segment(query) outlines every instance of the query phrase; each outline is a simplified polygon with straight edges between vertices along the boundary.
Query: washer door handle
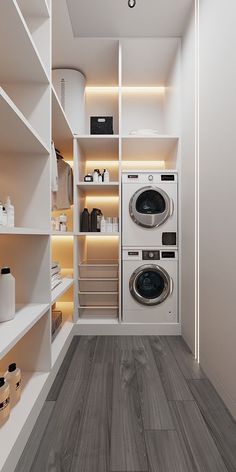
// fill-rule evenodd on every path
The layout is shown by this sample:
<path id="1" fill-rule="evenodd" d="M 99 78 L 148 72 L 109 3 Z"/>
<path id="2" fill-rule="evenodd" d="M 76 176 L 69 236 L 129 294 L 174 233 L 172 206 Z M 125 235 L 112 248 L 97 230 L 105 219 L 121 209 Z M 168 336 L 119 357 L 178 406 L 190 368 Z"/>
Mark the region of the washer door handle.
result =
<path id="1" fill-rule="evenodd" d="M 170 296 L 173 292 L 174 286 L 173 280 L 170 276 L 170 289 L 169 294 Z"/>
<path id="2" fill-rule="evenodd" d="M 170 198 L 170 211 L 169 216 L 172 216 L 174 212 L 174 203 L 172 198 Z"/>

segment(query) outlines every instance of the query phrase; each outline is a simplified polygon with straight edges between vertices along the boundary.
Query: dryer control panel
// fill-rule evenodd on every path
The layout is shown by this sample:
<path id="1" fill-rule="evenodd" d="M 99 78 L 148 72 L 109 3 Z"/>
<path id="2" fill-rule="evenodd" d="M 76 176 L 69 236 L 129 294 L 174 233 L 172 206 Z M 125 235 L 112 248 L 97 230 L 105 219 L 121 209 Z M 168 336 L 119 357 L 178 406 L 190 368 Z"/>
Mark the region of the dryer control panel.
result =
<path id="1" fill-rule="evenodd" d="M 142 259 L 145 260 L 160 260 L 160 251 L 158 250 L 143 250 L 142 253 Z"/>
<path id="2" fill-rule="evenodd" d="M 123 260 L 126 261 L 149 261 L 174 260 L 178 260 L 178 250 L 171 250 L 151 248 L 144 249 L 140 248 L 123 248 L 122 254 L 123 256 Z"/>
<path id="3" fill-rule="evenodd" d="M 127 171 L 123 171 L 122 174 L 122 182 L 124 183 L 128 183 L 133 184 L 131 183 L 152 184 L 162 183 L 169 184 L 173 183 L 172 184 L 177 182 L 177 174 L 176 172 L 166 171 L 134 171 L 129 172 Z"/>

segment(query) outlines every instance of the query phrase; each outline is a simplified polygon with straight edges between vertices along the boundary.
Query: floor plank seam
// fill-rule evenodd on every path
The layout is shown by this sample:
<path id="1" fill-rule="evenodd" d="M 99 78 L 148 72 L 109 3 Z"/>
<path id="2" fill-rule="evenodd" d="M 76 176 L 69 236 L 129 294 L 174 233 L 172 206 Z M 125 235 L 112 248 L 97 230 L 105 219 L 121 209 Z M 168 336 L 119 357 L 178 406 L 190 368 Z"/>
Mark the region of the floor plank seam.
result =
<path id="1" fill-rule="evenodd" d="M 148 468 L 147 471 L 143 471 L 146 472 L 150 472 L 150 462 L 148 452 L 146 437 L 145 433 L 144 424 L 144 420 L 142 410 L 142 401 L 139 388 L 138 389 L 138 394 L 140 409 L 140 418 L 141 416 L 143 434 L 145 450 L 146 454 L 147 464 Z M 137 383 L 138 382 L 137 371 L 137 364 L 135 360 L 134 360 L 135 370 L 137 379 Z M 133 352 L 134 359 L 135 359 L 135 356 Z"/>

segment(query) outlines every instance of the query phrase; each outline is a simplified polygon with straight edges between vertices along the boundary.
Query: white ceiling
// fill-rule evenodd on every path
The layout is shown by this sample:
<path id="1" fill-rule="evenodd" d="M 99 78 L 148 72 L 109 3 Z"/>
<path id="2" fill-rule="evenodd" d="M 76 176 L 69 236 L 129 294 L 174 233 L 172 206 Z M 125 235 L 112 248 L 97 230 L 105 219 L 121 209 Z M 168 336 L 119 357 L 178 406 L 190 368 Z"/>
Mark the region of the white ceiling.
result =
<path id="1" fill-rule="evenodd" d="M 68 8 L 73 31 L 75 37 L 138 37 L 173 36 L 182 36 L 189 13 L 193 4 L 193 0 L 137 0 L 136 6 L 131 10 L 128 6 L 128 0 L 67 0 Z"/>
<path id="2" fill-rule="evenodd" d="M 67 7 L 66 0 L 53 0 L 52 4 L 53 14 L 53 51 L 52 58 L 53 68 L 71 68 L 79 70 L 85 74 L 87 81 L 87 85 L 97 85 L 110 86 L 117 85 L 118 81 L 118 40 L 108 40 L 104 39 L 100 41 L 88 38 L 74 38 Z"/>
<path id="3" fill-rule="evenodd" d="M 185 26 L 192 0 L 137 0 L 137 6 L 133 10 L 129 9 L 125 0 L 85 0 L 52 0 L 53 16 L 53 68 L 71 68 L 79 70 L 86 76 L 87 85 L 97 85 L 110 86 L 118 84 L 118 55 L 119 42 L 112 36 L 122 35 L 131 19 L 129 34 L 134 33 L 138 37 L 144 37 L 148 30 L 153 37 L 163 36 L 174 37 L 166 41 L 146 38 L 138 52 L 136 45 L 133 52 L 132 40 L 122 41 L 126 51 L 123 55 L 123 79 L 125 84 L 129 85 L 128 77 L 133 79 L 132 85 L 162 85 L 166 81 L 178 43 L 175 36 L 182 36 Z M 75 37 L 70 18 L 73 18 L 77 28 L 83 27 L 83 32 L 88 36 L 98 34 L 100 29 L 102 36 L 110 35 L 111 39 L 104 38 L 99 40 L 93 37 Z M 153 63 L 151 72 L 150 60 L 154 46 L 156 60 Z M 149 77 L 153 75 L 153 84 L 146 81 L 145 72 Z M 135 83 L 135 74 L 143 79 L 140 84 Z M 143 7 L 144 3 L 153 7 L 151 8 Z M 105 5 L 109 6 L 110 15 L 106 10 Z M 70 4 L 70 16 L 67 4 Z M 155 24 L 155 34 L 153 34 L 154 22 Z M 135 14 L 140 18 L 135 20 Z M 153 12 L 155 12 L 155 22 Z M 140 15 L 143 17 L 141 22 Z"/>

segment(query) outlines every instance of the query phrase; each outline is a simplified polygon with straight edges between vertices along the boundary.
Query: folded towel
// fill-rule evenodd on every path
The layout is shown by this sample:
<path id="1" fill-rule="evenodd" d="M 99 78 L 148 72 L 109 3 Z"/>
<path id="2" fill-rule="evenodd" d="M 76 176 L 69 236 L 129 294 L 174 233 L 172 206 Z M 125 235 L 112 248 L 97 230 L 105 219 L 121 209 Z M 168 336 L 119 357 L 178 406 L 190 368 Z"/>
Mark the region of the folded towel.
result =
<path id="1" fill-rule="evenodd" d="M 157 129 L 136 129 L 138 130 L 133 130 L 129 133 L 130 135 L 141 136 L 155 136 L 159 135 L 159 133 Z"/>

